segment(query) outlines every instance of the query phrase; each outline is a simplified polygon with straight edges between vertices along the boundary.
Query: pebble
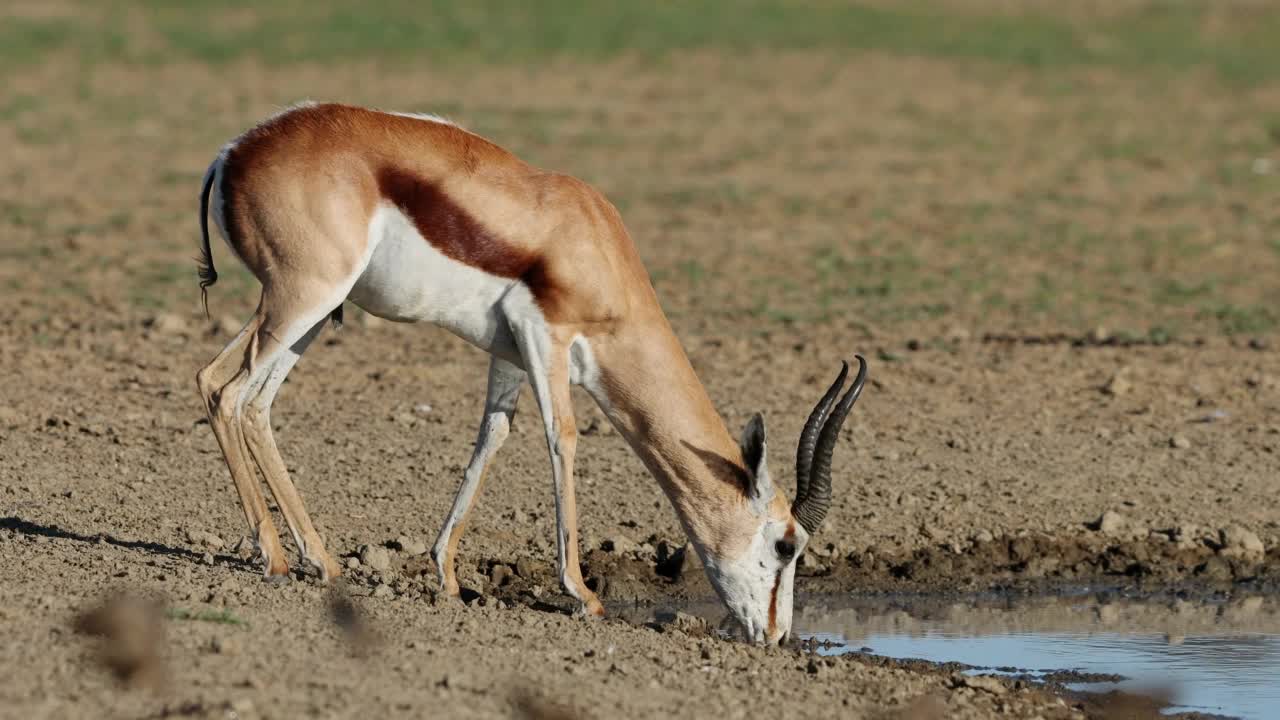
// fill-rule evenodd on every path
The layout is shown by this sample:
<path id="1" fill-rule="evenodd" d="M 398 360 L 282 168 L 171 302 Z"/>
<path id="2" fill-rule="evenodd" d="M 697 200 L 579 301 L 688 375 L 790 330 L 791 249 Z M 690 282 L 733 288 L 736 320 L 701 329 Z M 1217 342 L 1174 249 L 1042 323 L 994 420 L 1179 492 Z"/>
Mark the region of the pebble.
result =
<path id="1" fill-rule="evenodd" d="M 1223 555 L 1230 555 L 1261 556 L 1265 551 L 1265 547 L 1258 535 L 1239 525 L 1232 525 L 1221 530 L 1220 537 Z"/>
<path id="2" fill-rule="evenodd" d="M 516 573 L 522 578 L 527 580 L 532 578 L 534 573 L 532 561 L 527 558 L 522 557 L 517 560 L 515 567 Z"/>
<path id="3" fill-rule="evenodd" d="M 638 547 L 636 543 L 623 535 L 613 535 L 605 539 L 601 545 L 601 549 L 605 551 L 620 554 L 624 554 L 634 552 Z"/>
<path id="4" fill-rule="evenodd" d="M 361 563 L 368 566 L 374 570 L 380 572 L 388 570 L 390 566 L 390 555 L 386 549 L 375 545 L 365 545 L 361 551 L 359 558 Z"/>
<path id="5" fill-rule="evenodd" d="M 707 622 L 701 618 L 681 611 L 677 611 L 671 623 L 672 626 L 688 634 L 703 633 L 707 631 L 708 627 Z"/>
<path id="6" fill-rule="evenodd" d="M 253 542 L 250 538 L 242 536 L 236 546 L 234 553 L 242 560 L 248 560 L 256 554 L 257 550 Z"/>
<path id="7" fill-rule="evenodd" d="M 201 561 L 206 565 L 214 565 L 215 559 L 212 553 L 207 552 L 202 555 Z"/>
<path id="8" fill-rule="evenodd" d="M 151 331 L 161 334 L 168 335 L 179 335 L 185 333 L 186 329 L 186 322 L 181 316 L 170 313 L 164 313 L 152 317 L 147 324 Z"/>
<path id="9" fill-rule="evenodd" d="M 198 529 L 189 529 L 186 534 L 188 542 L 198 545 L 204 546 L 215 550 L 219 550 L 223 548 L 225 544 L 223 540 L 218 536 Z"/>
<path id="10" fill-rule="evenodd" d="M 1191 447 L 1191 443 L 1189 439 L 1182 435 L 1175 435 L 1170 438 L 1169 443 L 1172 448 L 1179 449 L 1187 449 Z"/>
<path id="11" fill-rule="evenodd" d="M 214 653 L 225 655 L 237 655 L 240 651 L 240 643 L 236 638 L 230 637 L 215 636 L 211 641 L 210 646 Z"/>
<path id="12" fill-rule="evenodd" d="M 1126 378 L 1122 372 L 1116 372 L 1104 385 L 1102 389 L 1105 394 L 1113 396 L 1121 396 L 1130 392 L 1133 387 L 1131 382 Z"/>
<path id="13" fill-rule="evenodd" d="M 414 539 L 401 535 L 393 542 L 393 546 L 398 550 L 412 556 L 419 556 L 427 553 L 427 549 L 426 543 L 422 540 Z"/>
<path id="14" fill-rule="evenodd" d="M 1119 513 L 1112 510 L 1109 510 L 1104 512 L 1097 522 L 1098 531 L 1109 536 L 1117 536 L 1123 533 L 1127 524 L 1126 518 Z"/>
<path id="15" fill-rule="evenodd" d="M 983 529 L 979 529 L 973 536 L 973 541 L 979 543 L 989 543 L 994 541 L 994 535 L 989 530 Z"/>
<path id="16" fill-rule="evenodd" d="M 1189 524 L 1183 524 L 1176 527 L 1176 544 L 1179 549 L 1193 549 L 1200 546 L 1200 530 L 1197 525 Z"/>
<path id="17" fill-rule="evenodd" d="M 383 583 L 376 587 L 372 594 L 374 598 L 386 599 L 395 597 L 395 592 L 390 585 Z"/>
<path id="18" fill-rule="evenodd" d="M 992 676 L 977 675 L 977 676 L 957 675 L 952 678 L 954 687 L 966 687 L 990 693 L 994 695 L 1003 695 L 1007 693 L 1008 689 L 1000 680 Z"/>
<path id="19" fill-rule="evenodd" d="M 225 336 L 234 336 L 239 333 L 244 323 L 237 321 L 234 317 L 227 315 L 223 315 L 218 318 L 214 325 L 214 330 L 218 335 Z"/>
<path id="20" fill-rule="evenodd" d="M 354 570 L 360 567 L 361 565 L 359 558 L 355 557 L 350 557 L 346 559 L 345 564 L 348 569 Z"/>
<path id="21" fill-rule="evenodd" d="M 490 577 L 491 586 L 495 588 L 499 588 L 510 582 L 513 576 L 513 572 L 507 565 L 499 563 L 494 565 L 491 570 Z"/>
<path id="22" fill-rule="evenodd" d="M 424 403 L 419 403 L 414 405 L 413 410 L 414 414 L 421 416 L 427 416 L 432 412 L 433 408 L 430 404 Z"/>

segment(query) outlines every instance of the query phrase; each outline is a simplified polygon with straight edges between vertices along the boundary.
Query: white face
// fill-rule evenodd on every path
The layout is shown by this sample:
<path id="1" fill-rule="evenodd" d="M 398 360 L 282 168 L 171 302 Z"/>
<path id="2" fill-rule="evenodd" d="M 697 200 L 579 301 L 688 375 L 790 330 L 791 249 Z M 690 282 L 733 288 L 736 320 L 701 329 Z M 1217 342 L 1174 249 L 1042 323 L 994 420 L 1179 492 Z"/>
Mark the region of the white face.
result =
<path id="1" fill-rule="evenodd" d="M 796 561 L 808 542 L 808 533 L 789 517 L 782 519 L 763 517 L 745 552 L 735 558 L 719 558 L 708 556 L 704 561 L 709 579 L 739 625 L 747 640 L 752 642 L 774 644 L 786 638 L 790 632 L 792 619 L 794 576 Z"/>

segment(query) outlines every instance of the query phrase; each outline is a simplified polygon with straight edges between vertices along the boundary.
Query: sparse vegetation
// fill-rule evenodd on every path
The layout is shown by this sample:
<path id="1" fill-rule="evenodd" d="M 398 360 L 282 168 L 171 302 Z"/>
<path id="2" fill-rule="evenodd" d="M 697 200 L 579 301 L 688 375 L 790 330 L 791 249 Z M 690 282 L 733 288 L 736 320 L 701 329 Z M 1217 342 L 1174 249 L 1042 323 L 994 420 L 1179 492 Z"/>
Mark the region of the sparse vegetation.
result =
<path id="1" fill-rule="evenodd" d="M 248 627 L 249 623 L 236 615 L 230 609 L 200 609 L 194 610 L 183 608 L 174 607 L 165 609 L 165 615 L 169 620 L 207 622 L 226 625 Z"/>

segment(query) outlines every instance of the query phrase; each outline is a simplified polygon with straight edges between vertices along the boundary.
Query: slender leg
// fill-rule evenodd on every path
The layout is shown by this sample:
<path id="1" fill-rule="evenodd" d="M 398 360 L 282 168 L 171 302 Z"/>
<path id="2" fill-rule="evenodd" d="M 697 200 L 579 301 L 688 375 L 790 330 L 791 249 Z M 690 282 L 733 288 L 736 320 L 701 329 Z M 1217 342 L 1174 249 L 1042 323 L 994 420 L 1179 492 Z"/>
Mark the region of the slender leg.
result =
<path id="1" fill-rule="evenodd" d="M 324 319 L 315 324 L 290 346 L 284 347 L 266 371 L 258 389 L 245 394 L 250 396 L 242 411 L 242 429 L 251 455 L 269 487 L 288 525 L 303 560 L 317 570 L 323 582 L 340 574 L 339 566 L 326 551 L 303 504 L 302 499 L 290 478 L 273 436 L 270 420 L 270 411 L 273 400 L 289 372 L 324 326 Z"/>
<path id="2" fill-rule="evenodd" d="M 459 590 L 455 574 L 455 559 L 459 541 L 465 529 L 468 516 L 479 494 L 489 464 L 508 436 L 520 389 L 526 376 L 523 370 L 495 356 L 491 359 L 484 413 L 473 453 L 450 511 L 433 548 L 441 588 L 447 595 L 458 596 Z"/>
<path id="3" fill-rule="evenodd" d="M 240 426 L 235 416 L 238 395 L 233 383 L 248 372 L 248 363 L 263 317 L 261 307 L 241 332 L 212 362 L 197 374 L 197 384 L 204 401 L 210 424 L 221 448 L 251 531 L 262 555 L 266 576 L 287 575 L 288 567 L 278 535 L 257 480 L 246 460 L 247 451 Z"/>
<path id="4" fill-rule="evenodd" d="M 556 340 L 541 321 L 514 319 L 509 320 L 543 419 L 552 467 L 558 528 L 557 535 L 558 559 L 561 582 L 566 591 L 581 602 L 581 612 L 586 615 L 603 616 L 603 607 L 596 596 L 586 585 L 581 575 L 577 533 L 576 499 L 574 487 L 573 466 L 577 439 L 576 426 L 571 402 L 568 366 L 569 343 Z"/>

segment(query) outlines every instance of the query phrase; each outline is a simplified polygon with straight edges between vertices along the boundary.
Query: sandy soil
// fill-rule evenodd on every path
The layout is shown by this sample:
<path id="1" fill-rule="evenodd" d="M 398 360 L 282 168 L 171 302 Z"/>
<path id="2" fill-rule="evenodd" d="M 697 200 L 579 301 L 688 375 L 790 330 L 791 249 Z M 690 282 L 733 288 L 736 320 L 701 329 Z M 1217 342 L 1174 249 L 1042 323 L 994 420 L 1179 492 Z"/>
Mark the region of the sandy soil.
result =
<path id="1" fill-rule="evenodd" d="M 1032 588 L 1087 581 L 1146 586 L 1273 587 L 1280 576 L 1280 375 L 1275 338 L 1263 331 L 1226 336 L 1188 307 L 1153 308 L 1143 290 L 1187 272 L 1185 261 L 1155 256 L 1118 291 L 1132 302 L 1111 304 L 1107 260 L 1131 260 L 1128 245 L 1081 260 L 1044 314 L 952 294 L 953 286 L 910 285 L 890 305 L 846 295 L 821 304 L 794 289 L 900 272 L 898 266 L 840 267 L 835 281 L 809 260 L 831 245 L 884 258 L 901 249 L 876 245 L 877 231 L 895 227 L 917 258 L 913 277 L 989 262 L 1015 298 L 1061 259 L 1002 256 L 1007 247 L 953 246 L 938 226 L 961 221 L 960 202 L 1008 204 L 1059 178 L 1059 156 L 1041 157 L 1037 136 L 1084 148 L 1090 138 L 1048 118 L 1111 101 L 1117 114 L 1149 112 L 1125 80 L 1088 74 L 1075 79 L 1091 92 L 1052 98 L 1017 77 L 1000 81 L 929 62 L 865 58 L 843 65 L 800 53 L 765 62 L 689 56 L 680 74 L 616 64 L 574 74 L 495 69 L 463 80 L 439 71 L 376 68 L 101 68 L 82 78 L 94 103 L 76 104 L 72 90 L 0 129 L 12 158 L 3 180 L 21 191 L 5 206 L 0 327 L 0 563 L 1 705 L 28 717 L 191 717 L 510 716 L 527 687 L 534 716 L 555 717 L 537 698 L 562 701 L 584 717 L 808 715 L 826 717 L 1103 717 L 1034 688 L 977 689 L 953 682 L 949 669 L 855 658 L 813 661 L 795 649 L 756 649 L 689 632 L 566 618 L 552 571 L 554 515 L 544 449 L 528 396 L 461 547 L 459 574 L 471 606 L 435 600 L 427 558 L 390 548 L 387 571 L 360 564 L 347 574 L 353 600 L 381 639 L 357 654 L 329 616 L 327 591 L 307 580 L 268 586 L 235 550 L 245 528 L 214 438 L 203 418 L 192 378 L 244 319 L 255 295 L 221 243 L 213 249 L 228 278 L 212 291 L 213 322 L 200 317 L 194 275 L 196 184 L 218 144 L 273 107 L 307 94 L 381 104 L 412 87 L 410 111 L 444 98 L 543 164 L 578 172 L 617 195 L 696 367 L 731 427 L 764 410 L 778 476 L 786 479 L 800 423 L 842 357 L 868 355 L 872 379 L 836 453 L 836 505 L 802 565 L 801 593 Z M 372 322 L 351 311 L 345 329 L 326 332 L 291 376 L 272 413 L 285 460 L 332 552 L 357 559 L 363 546 L 434 538 L 471 449 L 484 391 L 484 358 L 440 330 Z M 578 475 L 586 573 L 611 603 L 709 595 L 700 571 L 669 559 L 685 543 L 666 500 L 601 414 L 580 397 Z M 167 619 L 163 694 L 123 693 L 93 661 L 93 642 L 71 631 L 73 616 L 123 589 L 163 594 L 172 609 L 230 613 L 215 621 Z M 1081 222 L 1135 222 L 1151 199 L 1183 190 L 1139 161 L 1090 159 L 1077 166 L 1070 189 L 1085 200 Z M 1164 99 L 1230 130 L 1275 98 L 1189 85 Z M 1151 222 L 1209 227 L 1268 211 L 1256 190 L 1237 189 Z M 1272 278 L 1277 259 L 1208 240 L 1198 269 L 1221 272 L 1247 259 Z M 1009 140 L 1001 150 L 939 134 L 933 122 L 969 111 L 997 125 L 957 130 Z M 1116 329 L 1148 327 L 1153 316 L 1189 323 L 1172 342 L 1133 342 Z M 55 64 L 15 81 L 14 93 L 48 88 L 73 71 Z M 1235 303 L 1264 302 L 1275 289 L 1257 278 L 1224 287 Z M 1209 139 L 1190 137 L 1185 163 L 1211 155 Z M 810 118 L 805 143 L 782 131 L 801 116 Z M 716 183 L 727 176 L 751 191 L 744 200 Z M 1255 238 L 1263 223 L 1238 222 L 1238 237 Z M 980 227 L 988 232 L 1018 220 L 1013 211 Z M 1114 162 L 1139 179 L 1113 180 Z M 949 313 L 916 312 L 943 299 Z"/>

